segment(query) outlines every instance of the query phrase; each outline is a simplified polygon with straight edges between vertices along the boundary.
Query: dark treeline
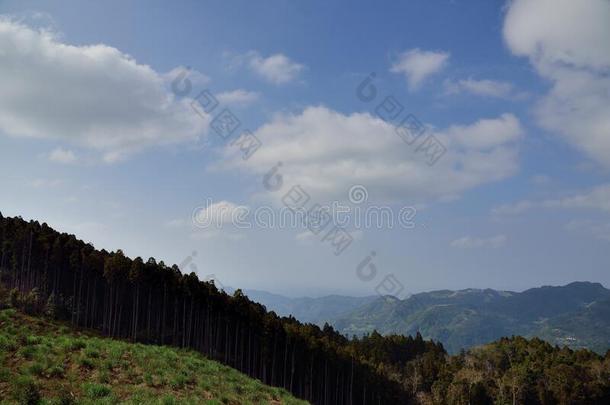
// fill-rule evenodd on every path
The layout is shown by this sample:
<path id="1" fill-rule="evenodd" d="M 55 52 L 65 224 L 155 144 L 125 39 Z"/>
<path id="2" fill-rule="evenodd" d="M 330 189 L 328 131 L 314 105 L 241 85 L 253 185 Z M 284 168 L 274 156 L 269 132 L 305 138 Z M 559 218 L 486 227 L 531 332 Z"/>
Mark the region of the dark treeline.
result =
<path id="1" fill-rule="evenodd" d="M 45 224 L 24 221 L 20 218 L 4 218 L 0 213 L 0 280 L 13 304 L 29 311 L 68 320 L 74 325 L 98 330 L 108 336 L 142 342 L 178 346 L 197 350 L 267 384 L 285 388 L 296 396 L 317 404 L 391 404 L 411 402 L 413 395 L 397 378 L 391 378 L 383 363 L 393 364 L 391 370 L 398 370 L 424 352 L 444 354 L 443 346 L 415 337 L 382 337 L 376 334 L 359 339 L 348 340 L 328 325 L 321 329 L 314 325 L 301 323 L 292 318 L 281 318 L 245 297 L 238 289 L 232 297 L 220 291 L 211 283 L 200 281 L 195 273 L 182 274 L 176 265 L 168 266 L 151 258 L 145 261 L 140 258 L 130 259 L 121 252 L 100 251 L 68 234 L 56 232 Z"/>
<path id="2" fill-rule="evenodd" d="M 268 384 L 285 388 L 296 396 L 317 404 L 391 404 L 414 403 L 428 405 L 538 404 L 543 405 L 610 404 L 610 351 L 603 357 L 585 349 L 576 351 L 551 345 L 538 339 L 508 338 L 449 357 L 441 345 L 424 340 L 421 336 L 382 336 L 376 332 L 360 338 L 347 339 L 326 324 L 324 328 L 298 322 L 293 318 L 281 318 L 245 297 L 238 289 L 232 297 L 217 289 L 212 283 L 200 282 L 195 274 L 183 275 L 175 265 L 170 267 L 153 259 L 129 259 L 121 252 L 98 251 L 71 235 L 58 233 L 46 225 L 15 218 L 4 218 L 0 213 L 0 306 L 7 304 L 31 312 L 69 321 L 76 326 L 96 329 L 112 337 L 195 349 Z"/>

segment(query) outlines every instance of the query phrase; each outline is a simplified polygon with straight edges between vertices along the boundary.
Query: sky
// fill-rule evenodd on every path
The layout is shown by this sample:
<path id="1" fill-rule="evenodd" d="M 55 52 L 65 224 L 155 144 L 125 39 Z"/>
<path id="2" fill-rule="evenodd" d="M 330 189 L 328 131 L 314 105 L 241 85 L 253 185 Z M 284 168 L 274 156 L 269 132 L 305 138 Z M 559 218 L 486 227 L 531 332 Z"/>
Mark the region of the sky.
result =
<path id="1" fill-rule="evenodd" d="M 490 0 L 336 1 L 106 1 L 0 1 L 0 213 L 41 221 L 108 251 L 122 249 L 128 256 L 154 257 L 223 286 L 263 290 L 293 296 L 405 294 L 434 289 L 489 288 L 515 290 L 587 280 L 610 286 L 610 45 L 610 2 L 606 0 Z"/>

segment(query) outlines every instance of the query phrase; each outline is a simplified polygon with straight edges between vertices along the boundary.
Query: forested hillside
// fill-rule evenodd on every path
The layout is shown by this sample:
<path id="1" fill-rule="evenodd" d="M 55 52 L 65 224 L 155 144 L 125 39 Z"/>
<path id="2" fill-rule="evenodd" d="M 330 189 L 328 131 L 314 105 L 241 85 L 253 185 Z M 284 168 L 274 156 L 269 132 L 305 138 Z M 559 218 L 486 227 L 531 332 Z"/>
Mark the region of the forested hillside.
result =
<path id="1" fill-rule="evenodd" d="M 519 335 L 527 337 L 539 337 L 553 344 L 566 345 L 574 349 L 585 348 L 604 354 L 610 347 L 610 291 L 598 283 L 576 282 L 565 286 L 532 288 L 523 292 L 472 289 L 457 291 L 444 290 L 416 294 L 404 300 L 399 300 L 393 297 L 380 297 L 375 301 L 364 305 L 349 313 L 328 321 L 339 331 L 349 336 L 370 333 L 375 329 L 383 334 L 413 334 L 420 332 L 425 338 L 440 341 L 450 353 L 457 353 L 461 350 L 492 342 L 504 336 Z"/>
<path id="2" fill-rule="evenodd" d="M 59 319 L 76 329 L 92 329 L 107 336 L 132 341 L 175 346 L 196 351 L 270 385 L 281 387 L 314 404 L 558 404 L 610 404 L 610 352 L 603 357 L 590 351 L 555 347 L 539 339 L 527 340 L 520 337 L 504 338 L 494 343 L 449 357 L 441 344 L 427 341 L 417 332 L 414 337 L 391 334 L 384 336 L 376 332 L 348 339 L 326 324 L 323 328 L 280 317 L 248 299 L 238 290 L 231 296 L 217 290 L 213 284 L 198 281 L 196 274 L 182 275 L 176 266 L 168 266 L 153 259 L 129 259 L 121 251 L 113 252 L 99 251 L 70 235 L 57 233 L 45 224 L 0 216 L 0 304 L 50 319 Z M 3 357 L 3 362 L 23 361 L 22 353 L 11 352 L 11 358 Z M 605 314 L 605 307 L 590 306 L 594 314 Z M 11 325 L 5 322 L 0 325 L 4 332 Z M 10 342 L 0 342 L 5 349 L 12 347 Z"/>
<path id="3" fill-rule="evenodd" d="M 246 298 L 239 289 L 231 296 L 217 290 L 213 284 L 200 281 L 195 274 L 181 274 L 176 265 L 170 266 L 154 259 L 128 258 L 121 251 L 113 252 L 100 251 L 68 234 L 58 233 L 45 224 L 24 221 L 20 218 L 5 218 L 0 215 L 0 280 L 7 291 L 9 304 L 32 313 L 44 313 L 50 317 L 69 320 L 73 325 L 99 330 L 106 336 L 194 349 L 267 384 L 284 388 L 301 398 L 320 404 L 363 403 L 395 403 L 408 401 L 409 395 L 395 379 L 388 378 L 356 343 L 352 343 L 329 327 L 321 329 L 314 325 L 300 323 L 293 318 L 282 318 Z M 443 352 L 442 346 L 419 339 L 404 342 L 400 359 L 405 362 L 428 350 Z"/>
<path id="4" fill-rule="evenodd" d="M 0 310 L 0 403 L 4 405 L 13 404 L 41 405 L 46 404 L 114 404 L 119 403 L 173 405 L 177 404 L 236 405 L 246 404 L 305 405 L 305 401 L 297 400 L 281 388 L 271 388 L 228 367 L 206 358 L 195 351 L 154 345 L 147 345 L 101 337 L 93 331 L 67 327 L 64 322 L 47 320 L 25 315 L 13 309 Z"/>

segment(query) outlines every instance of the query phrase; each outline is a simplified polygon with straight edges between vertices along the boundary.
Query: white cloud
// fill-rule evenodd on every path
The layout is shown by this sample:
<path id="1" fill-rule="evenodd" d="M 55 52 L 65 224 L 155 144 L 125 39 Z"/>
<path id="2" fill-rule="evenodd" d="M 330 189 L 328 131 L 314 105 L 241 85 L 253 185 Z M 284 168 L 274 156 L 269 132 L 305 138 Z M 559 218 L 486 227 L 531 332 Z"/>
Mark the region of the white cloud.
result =
<path id="1" fill-rule="evenodd" d="M 214 239 L 217 240 L 238 241 L 242 240 L 246 238 L 245 234 L 241 232 L 228 232 L 222 229 L 208 229 L 201 232 L 195 232 L 191 233 L 190 237 L 194 240 L 210 240 Z"/>
<path id="2" fill-rule="evenodd" d="M 607 0 L 585 0 L 576 2 L 571 0 L 515 0 L 510 3 L 504 26 L 504 36 L 509 46 L 515 54 L 530 57 L 534 63 L 564 63 L 575 67 L 599 69 L 606 69 L 610 64 L 610 44 L 607 40 L 610 27 L 608 23 L 608 13 L 610 13 L 610 5 Z"/>
<path id="3" fill-rule="evenodd" d="M 220 103 L 224 104 L 239 105 L 246 105 L 258 100 L 259 96 L 259 93 L 245 90 L 241 89 L 230 91 L 220 93 L 216 96 Z"/>
<path id="4" fill-rule="evenodd" d="M 492 148 L 518 139 L 524 134 L 519 121 L 514 115 L 506 113 L 497 118 L 491 119 L 482 119 L 471 125 L 465 126 L 452 126 L 446 132 L 447 136 L 465 146 L 475 149 L 481 149 Z"/>
<path id="5" fill-rule="evenodd" d="M 295 239 L 299 242 L 305 244 L 310 244 L 317 240 L 318 242 L 320 237 L 309 230 L 304 231 L 299 233 L 295 235 Z M 355 229 L 348 232 L 355 242 L 356 241 L 362 240 L 364 236 L 364 232 L 360 229 Z"/>
<path id="6" fill-rule="evenodd" d="M 446 94 L 457 94 L 465 92 L 480 96 L 500 98 L 508 99 L 516 96 L 514 93 L 514 86 L 510 83 L 485 79 L 479 80 L 470 78 L 456 81 L 446 80 L 444 83 Z"/>
<path id="7" fill-rule="evenodd" d="M 588 220 L 573 220 L 566 225 L 566 229 L 573 232 L 583 233 L 591 235 L 596 238 L 601 240 L 610 241 L 610 223 L 599 223 L 598 221 Z"/>
<path id="8" fill-rule="evenodd" d="M 571 208 L 576 208 L 595 209 L 610 212 L 610 184 L 604 184 L 606 185 L 597 186 L 587 193 L 574 195 L 560 200 L 562 207 Z"/>
<path id="9" fill-rule="evenodd" d="M 406 78 L 410 90 L 415 90 L 419 88 L 426 78 L 442 70 L 447 64 L 450 55 L 446 52 L 425 51 L 415 48 L 401 54 L 396 62 L 392 66 L 390 71 L 394 73 L 404 74 Z"/>
<path id="10" fill-rule="evenodd" d="M 492 213 L 496 215 L 518 215 L 530 210 L 539 208 L 586 209 L 591 209 L 606 212 L 610 212 L 610 184 L 604 184 L 587 191 L 574 194 L 560 198 L 535 201 L 525 200 L 512 204 L 506 204 L 492 209 Z"/>
<path id="11" fill-rule="evenodd" d="M 64 202 L 70 204 L 78 203 L 80 200 L 79 198 L 73 195 L 71 196 L 69 196 L 64 199 Z"/>
<path id="12" fill-rule="evenodd" d="M 264 145 L 245 162 L 234 147 L 226 147 L 222 167 L 237 167 L 262 176 L 279 162 L 284 162 L 280 169 L 285 185 L 281 193 L 272 194 L 279 197 L 294 185 L 301 185 L 317 201 L 346 200 L 348 191 L 353 184 L 361 184 L 367 187 L 371 202 L 387 201 L 408 201 L 412 204 L 431 199 L 452 197 L 479 185 L 503 179 L 515 173 L 518 167 L 516 142 L 522 133 L 518 120 L 508 113 L 495 119 L 481 120 L 470 125 L 454 126 L 444 131 L 435 131 L 434 135 L 448 150 L 434 166 L 429 166 L 424 154 L 415 145 L 407 145 L 397 134 L 394 127 L 386 122 L 367 113 L 342 114 L 324 107 L 308 107 L 301 114 L 276 116 L 271 122 L 257 129 L 254 133 Z"/>
<path id="13" fill-rule="evenodd" d="M 165 80 L 168 82 L 171 82 L 178 78 L 182 77 L 190 82 L 191 88 L 197 86 L 201 86 L 210 83 L 210 78 L 206 75 L 200 72 L 189 67 L 179 66 L 174 68 L 169 72 L 163 75 Z"/>
<path id="14" fill-rule="evenodd" d="M 530 180 L 533 184 L 538 185 L 546 185 L 552 182 L 552 178 L 550 176 L 543 174 L 538 174 L 531 177 Z"/>
<path id="15" fill-rule="evenodd" d="M 505 204 L 492 208 L 492 215 L 516 215 L 521 214 L 527 211 L 537 207 L 542 207 L 546 205 L 544 201 L 539 202 L 535 202 L 528 200 L 524 200 L 516 203 L 509 204 Z M 547 201 L 552 201 L 551 199 Z"/>
<path id="16" fill-rule="evenodd" d="M 64 184 L 64 181 L 61 179 L 48 179 L 41 178 L 33 180 L 29 183 L 31 187 L 38 188 L 54 188 L 60 186 Z"/>
<path id="17" fill-rule="evenodd" d="M 528 57 L 538 74 L 551 82 L 552 86 L 548 94 L 539 102 L 535 111 L 537 120 L 542 127 L 558 134 L 606 167 L 610 167 L 610 75 L 610 23 L 610 2 L 606 0 L 540 0 L 536 1 L 514 0 L 510 4 L 504 23 L 504 38 L 514 54 Z"/>
<path id="18" fill-rule="evenodd" d="M 138 64 L 134 59 L 114 48 L 102 44 L 86 46 L 74 46 L 60 42 L 57 37 L 47 31 L 35 30 L 5 18 L 0 18 L 0 46 L 2 61 L 0 65 L 0 131 L 15 137 L 58 139 L 100 151 L 106 161 L 113 161 L 148 146 L 195 140 L 207 126 L 207 122 L 191 110 L 188 99 L 177 100 L 169 90 L 166 78 L 146 65 Z"/>
<path id="19" fill-rule="evenodd" d="M 49 160 L 58 163 L 65 164 L 69 164 L 77 162 L 77 158 L 73 151 L 65 149 L 59 147 L 50 152 L 49 156 Z"/>
<path id="20" fill-rule="evenodd" d="M 165 224 L 166 227 L 171 228 L 181 228 L 186 226 L 188 222 L 183 219 L 173 219 L 168 221 Z"/>
<path id="21" fill-rule="evenodd" d="M 299 242 L 304 243 L 310 243 L 314 240 L 316 235 L 310 231 L 306 230 L 295 235 L 295 239 Z"/>
<path id="22" fill-rule="evenodd" d="M 505 246 L 508 238 L 504 235 L 497 235 L 497 236 L 486 238 L 482 238 L 467 236 L 462 237 L 452 241 L 450 244 L 453 247 L 465 249 L 482 248 L 499 248 Z"/>
<path id="23" fill-rule="evenodd" d="M 226 224 L 239 224 L 240 220 L 243 220 L 243 215 L 247 212 L 248 207 L 242 205 L 238 205 L 232 202 L 223 200 L 215 203 L 214 204 L 209 199 L 206 206 L 197 208 L 193 214 L 193 221 L 194 225 L 200 228 L 210 228 L 214 227 L 219 228 Z"/>
<path id="24" fill-rule="evenodd" d="M 287 56 L 281 53 L 274 54 L 264 58 L 258 51 L 250 51 L 244 54 L 237 54 L 225 53 L 225 57 L 230 58 L 230 68 L 236 68 L 244 65 L 264 80 L 277 85 L 285 84 L 296 80 L 305 69 L 305 66 L 292 60 Z"/>

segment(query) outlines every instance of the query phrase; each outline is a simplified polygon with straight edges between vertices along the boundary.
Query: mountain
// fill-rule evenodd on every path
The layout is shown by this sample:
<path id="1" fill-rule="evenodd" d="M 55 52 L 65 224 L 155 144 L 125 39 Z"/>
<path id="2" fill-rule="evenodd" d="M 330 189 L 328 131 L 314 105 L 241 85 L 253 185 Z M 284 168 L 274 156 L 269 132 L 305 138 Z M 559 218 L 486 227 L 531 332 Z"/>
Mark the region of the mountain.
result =
<path id="1" fill-rule="evenodd" d="M 350 313 L 358 308 L 368 304 L 377 299 L 377 296 L 355 297 L 335 295 L 331 295 L 318 298 L 303 297 L 295 298 L 291 298 L 280 295 L 258 290 L 245 290 L 244 293 L 253 301 L 263 304 L 269 309 L 274 311 L 281 316 L 293 316 L 302 322 L 306 322 L 315 324 L 322 325 L 326 322 L 330 322 Z"/>
<path id="2" fill-rule="evenodd" d="M 347 338 L 330 325 L 319 326 L 280 316 L 247 298 L 240 289 L 230 295 L 217 289 L 213 283 L 200 281 L 195 273 L 182 274 L 178 265 L 168 266 L 162 261 L 127 258 L 121 250 L 109 253 L 38 222 L 0 216 L 0 402 L 24 404 L 71 403 L 269 403 L 294 402 L 288 393 L 314 404 L 445 404 L 449 405 L 502 403 L 553 404 L 610 404 L 610 351 L 603 357 L 587 349 L 577 350 L 555 347 L 540 339 L 514 336 L 449 356 L 441 343 L 423 339 L 422 333 L 441 337 L 455 346 L 468 345 L 530 325 L 553 338 L 581 346 L 608 344 L 604 339 L 610 306 L 608 291 L 599 284 L 577 283 L 562 287 L 548 287 L 517 293 L 486 290 L 442 291 L 419 294 L 403 301 L 390 297 L 376 298 L 340 317 L 349 327 L 360 332 L 382 326 L 416 330 L 413 336 L 373 333 Z M 326 297 L 331 312 L 339 313 L 356 301 Z M 322 314 L 321 306 L 307 301 L 312 314 Z"/>
<path id="3" fill-rule="evenodd" d="M 603 353 L 610 348 L 610 291 L 598 283 L 576 282 L 565 286 L 533 288 L 520 293 L 516 292 L 472 289 L 456 291 L 443 290 L 417 294 L 401 301 L 391 297 L 380 297 L 375 301 L 359 308 L 347 315 L 336 319 L 332 324 L 345 335 L 359 335 L 376 330 L 383 334 L 397 333 L 402 334 L 412 334 L 420 332 L 424 337 L 442 342 L 446 349 L 451 352 L 490 342 L 504 336 L 519 335 L 531 337 L 537 336 L 555 344 L 565 345 L 575 348 L 589 348 Z"/>
<path id="4" fill-rule="evenodd" d="M 536 331 L 536 335 L 548 341 L 561 345 L 566 345 L 576 349 L 585 348 L 595 351 L 602 354 L 610 348 L 610 300 L 602 300 L 591 303 L 581 310 L 559 315 L 545 322 L 543 326 Z"/>
<path id="5" fill-rule="evenodd" d="M 504 336 L 519 335 L 542 338 L 553 344 L 564 345 L 574 348 L 587 348 L 602 353 L 610 348 L 610 291 L 598 283 L 576 282 L 564 286 L 545 286 L 517 292 L 488 289 L 442 290 L 415 294 L 402 301 L 392 296 L 378 297 L 358 297 L 330 296 L 318 298 L 290 298 L 260 291 L 247 292 L 249 297 L 281 315 L 291 315 L 304 322 L 311 322 L 322 326 L 326 321 L 346 336 L 362 335 L 376 330 L 383 334 L 396 334 L 413 335 L 419 332 L 425 338 L 440 341 L 450 353 L 491 342 Z"/>

